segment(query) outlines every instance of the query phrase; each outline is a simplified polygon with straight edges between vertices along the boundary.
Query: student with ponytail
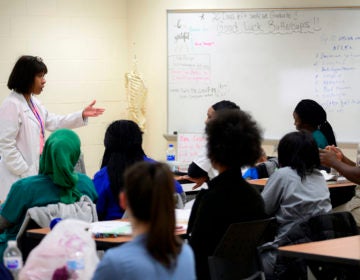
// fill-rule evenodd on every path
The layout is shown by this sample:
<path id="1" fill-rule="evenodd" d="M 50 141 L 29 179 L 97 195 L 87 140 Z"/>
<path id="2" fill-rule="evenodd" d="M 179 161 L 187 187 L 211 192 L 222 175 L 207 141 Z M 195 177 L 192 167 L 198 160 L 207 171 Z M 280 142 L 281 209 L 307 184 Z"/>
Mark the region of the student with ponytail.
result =
<path id="1" fill-rule="evenodd" d="M 322 106 L 315 101 L 310 99 L 303 99 L 297 104 L 293 113 L 294 120 L 294 124 L 297 130 L 306 130 L 311 132 L 319 148 L 324 148 L 329 145 L 337 146 L 335 136 L 331 125 L 327 120 L 327 115 L 325 111 Z"/>
<path id="2" fill-rule="evenodd" d="M 128 211 L 133 230 L 133 240 L 121 246 L 108 250 L 101 261 L 96 270 L 93 279 L 129 279 L 195 279 L 195 270 L 194 257 L 191 248 L 175 235 L 174 186 L 174 182 L 172 173 L 166 165 L 162 163 L 139 162 L 126 170 L 124 177 L 124 191 L 120 193 L 120 201 L 123 207 Z"/>

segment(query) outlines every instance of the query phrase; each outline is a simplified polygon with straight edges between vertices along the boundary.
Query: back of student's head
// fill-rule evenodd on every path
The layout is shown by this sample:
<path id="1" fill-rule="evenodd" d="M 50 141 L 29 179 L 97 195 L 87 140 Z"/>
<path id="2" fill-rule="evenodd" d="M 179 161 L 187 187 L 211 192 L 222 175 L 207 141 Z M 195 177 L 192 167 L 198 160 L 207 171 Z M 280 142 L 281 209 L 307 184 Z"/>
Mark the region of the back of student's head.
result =
<path id="1" fill-rule="evenodd" d="M 231 101 L 225 100 L 223 100 L 216 103 L 211 106 L 214 110 L 215 111 L 219 111 L 225 109 L 240 109 L 240 107 L 235 103 Z"/>
<path id="2" fill-rule="evenodd" d="M 173 261 L 180 252 L 181 241 L 174 235 L 175 227 L 175 219 L 174 182 L 173 175 L 167 165 L 162 163 L 146 162 L 143 161 L 135 164 L 127 169 L 124 176 L 124 189 L 127 199 L 128 206 L 131 214 L 136 220 L 150 224 L 147 239 L 147 248 L 149 252 L 154 258 L 167 267 L 171 267 L 174 264 Z"/>
<path id="3" fill-rule="evenodd" d="M 238 109 L 231 109 L 218 111 L 216 117 L 209 122 L 206 126 L 208 156 L 211 161 L 226 167 L 229 168 L 239 168 L 246 165 L 254 165 L 260 156 L 262 151 L 261 146 L 261 131 L 257 124 L 248 113 Z"/>
<path id="4" fill-rule="evenodd" d="M 295 107 L 294 111 L 300 119 L 302 123 L 307 124 L 315 129 L 319 129 L 323 133 L 327 140 L 329 145 L 336 145 L 336 141 L 334 133 L 332 128 L 330 124 L 327 120 L 327 116 L 326 112 L 320 104 L 313 100 L 309 99 L 303 99 Z"/>
<path id="5" fill-rule="evenodd" d="M 35 76 L 39 74 L 46 74 L 48 70 L 42 59 L 37 56 L 24 55 L 19 58 L 15 64 L 9 77 L 7 85 L 10 90 L 14 90 L 19 93 L 24 94 L 31 93 L 31 88 L 34 82 Z"/>
<path id="6" fill-rule="evenodd" d="M 105 134 L 104 143 L 105 149 L 102 161 L 101 168 L 106 166 L 110 182 L 110 187 L 115 198 L 118 198 L 118 194 L 123 185 L 123 174 L 126 168 L 136 162 L 143 160 L 144 152 L 142 148 L 142 133 L 138 125 L 134 122 L 130 120 L 118 120 L 111 123 L 107 129 Z"/>
<path id="7" fill-rule="evenodd" d="M 111 123 L 108 127 L 105 134 L 104 143 L 106 153 L 104 156 L 102 166 L 105 166 L 110 159 L 111 154 L 118 153 L 126 154 L 130 156 L 137 154 L 140 150 L 143 154 L 142 145 L 142 133 L 138 125 L 134 122 L 130 120 L 118 120 Z"/>
<path id="8" fill-rule="evenodd" d="M 74 168 L 80 156 L 80 145 L 81 145 L 79 136 L 73 131 L 68 129 L 58 129 L 52 133 L 46 141 L 44 147 L 40 160 L 39 169 L 39 174 L 47 175 L 56 186 L 60 188 L 59 196 L 61 202 L 69 204 L 69 203 L 73 203 L 80 198 L 81 194 L 76 187 L 78 180 L 78 174 L 74 173 Z"/>
<path id="9" fill-rule="evenodd" d="M 297 131 L 286 134 L 280 141 L 278 147 L 278 159 L 280 167 L 290 167 L 295 170 L 301 178 L 305 178 L 306 174 L 312 171 L 320 166 L 319 151 L 316 143 L 313 137 L 310 132 L 306 131 Z"/>

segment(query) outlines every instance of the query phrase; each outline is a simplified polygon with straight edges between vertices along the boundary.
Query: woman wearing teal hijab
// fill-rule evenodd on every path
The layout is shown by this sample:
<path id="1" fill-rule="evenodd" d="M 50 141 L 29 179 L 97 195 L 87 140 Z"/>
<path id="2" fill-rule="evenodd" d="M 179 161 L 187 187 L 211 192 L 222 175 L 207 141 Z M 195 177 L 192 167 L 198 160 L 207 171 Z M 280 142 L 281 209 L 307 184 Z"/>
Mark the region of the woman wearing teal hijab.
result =
<path id="1" fill-rule="evenodd" d="M 37 206 L 44 206 L 61 202 L 66 204 L 70 204 L 79 200 L 82 195 L 87 195 L 94 203 L 97 198 L 97 194 L 90 178 L 83 174 L 74 172 L 74 167 L 80 155 L 80 140 L 76 133 L 67 129 L 59 129 L 51 134 L 47 140 L 40 161 L 39 174 L 34 176 L 21 179 L 13 184 L 0 212 L 0 258 L 6 246 L 8 240 L 14 240 L 23 222 L 27 209 Z"/>

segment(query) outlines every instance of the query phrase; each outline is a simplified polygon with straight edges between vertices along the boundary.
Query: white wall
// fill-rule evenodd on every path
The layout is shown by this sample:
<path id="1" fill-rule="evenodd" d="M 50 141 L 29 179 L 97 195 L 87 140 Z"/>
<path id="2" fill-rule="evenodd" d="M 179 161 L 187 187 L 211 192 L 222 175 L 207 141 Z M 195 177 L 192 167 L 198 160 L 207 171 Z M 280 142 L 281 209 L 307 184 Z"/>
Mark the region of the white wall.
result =
<path id="1" fill-rule="evenodd" d="M 83 151 L 88 175 L 92 177 L 94 172 L 98 170 L 103 151 L 103 137 L 106 126 L 112 120 L 126 117 L 126 99 L 124 85 L 124 73 L 128 71 L 127 24 L 126 0 L 0 0 L 0 103 L 9 93 L 6 84 L 12 67 L 20 55 L 27 54 L 41 56 L 48 67 L 47 84 L 40 98 L 49 111 L 56 113 L 66 113 L 82 109 L 95 98 L 99 107 L 105 107 L 106 111 L 103 116 L 96 118 L 91 118 L 87 127 L 76 129 L 81 138 Z"/>
<path id="2" fill-rule="evenodd" d="M 165 156 L 166 144 L 167 142 L 162 135 L 167 132 L 167 118 L 166 114 L 167 102 L 167 74 L 166 9 L 222 9 L 275 8 L 308 7 L 360 6 L 360 1 L 339 0 L 335 1 L 327 0 L 310 0 L 306 1 L 294 0 L 293 1 L 283 0 L 270 1 L 266 0 L 255 0 L 251 1 L 241 0 L 175 0 L 171 1 L 167 0 L 158 0 L 154 1 L 144 0 L 128 0 L 128 23 L 129 29 L 128 38 L 129 54 L 131 58 L 135 53 L 139 61 L 138 67 L 147 81 L 148 88 L 149 88 L 147 109 L 148 111 L 148 132 L 144 135 L 145 141 L 144 149 L 151 156 L 162 160 Z"/>
<path id="3" fill-rule="evenodd" d="M 360 5 L 360 1 L 338 0 L 318 0 L 298 1 L 278 0 L 274 1 L 262 0 L 247 1 L 243 0 L 68 0 L 0 0 L 0 102 L 8 95 L 9 91 L 6 86 L 8 77 L 13 66 L 18 57 L 23 54 L 39 55 L 43 58 L 49 69 L 46 87 L 40 98 L 49 110 L 56 113 L 65 113 L 81 109 L 93 99 L 98 101 L 98 106 L 107 108 L 105 114 L 99 118 L 90 119 L 89 126 L 75 130 L 81 137 L 87 172 L 90 177 L 98 170 L 103 151 L 102 141 L 106 127 L 113 120 L 128 117 L 124 81 L 124 74 L 132 69 L 132 60 L 135 54 L 138 61 L 138 69 L 142 74 L 148 88 L 147 111 L 147 131 L 144 135 L 144 148 L 148 155 L 158 159 L 165 158 L 166 141 L 162 135 L 166 133 L 167 121 L 167 78 L 166 9 L 219 9 L 285 7 L 345 6 Z"/>

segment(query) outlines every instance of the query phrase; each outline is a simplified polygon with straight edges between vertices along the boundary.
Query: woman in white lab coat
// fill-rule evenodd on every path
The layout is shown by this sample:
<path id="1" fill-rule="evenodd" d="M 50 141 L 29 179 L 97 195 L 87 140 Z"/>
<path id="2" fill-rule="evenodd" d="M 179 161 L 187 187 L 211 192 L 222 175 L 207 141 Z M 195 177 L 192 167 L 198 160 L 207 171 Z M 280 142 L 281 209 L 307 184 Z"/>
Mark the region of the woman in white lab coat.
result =
<path id="1" fill-rule="evenodd" d="M 8 193 L 12 184 L 20 178 L 38 174 L 39 160 L 45 140 L 45 130 L 53 131 L 59 128 L 76 128 L 86 125 L 87 121 L 87 117 L 95 117 L 103 113 L 104 109 L 93 107 L 96 101 L 95 100 L 88 106 L 84 110 L 66 115 L 57 115 L 48 112 L 35 96 L 41 93 L 46 83 L 45 76 L 47 72 L 47 68 L 40 57 L 34 56 L 21 56 L 16 63 L 11 73 L 7 84 L 8 88 L 12 91 L 9 96 L 5 99 L 0 107 L 0 200 L 4 200 Z"/>

